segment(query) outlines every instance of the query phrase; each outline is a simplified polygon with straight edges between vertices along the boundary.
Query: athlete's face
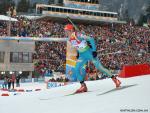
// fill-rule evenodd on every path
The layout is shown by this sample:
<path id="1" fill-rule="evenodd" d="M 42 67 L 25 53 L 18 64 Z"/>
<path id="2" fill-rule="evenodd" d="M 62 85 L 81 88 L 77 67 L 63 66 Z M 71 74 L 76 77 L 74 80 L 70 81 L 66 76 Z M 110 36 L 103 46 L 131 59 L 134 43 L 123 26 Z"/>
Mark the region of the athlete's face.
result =
<path id="1" fill-rule="evenodd" d="M 70 37 L 72 33 L 72 30 L 65 30 L 65 33 L 66 37 Z"/>

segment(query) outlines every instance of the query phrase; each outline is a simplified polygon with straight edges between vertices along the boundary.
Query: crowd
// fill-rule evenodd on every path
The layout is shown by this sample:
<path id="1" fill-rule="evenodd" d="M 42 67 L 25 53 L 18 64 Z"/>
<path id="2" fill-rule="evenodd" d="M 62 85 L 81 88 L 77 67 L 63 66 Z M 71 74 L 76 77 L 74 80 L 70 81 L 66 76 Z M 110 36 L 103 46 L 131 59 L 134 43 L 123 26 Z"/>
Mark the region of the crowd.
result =
<path id="1" fill-rule="evenodd" d="M 65 77 L 66 78 L 61 77 L 59 78 L 55 78 L 57 79 L 53 78 L 49 79 L 48 83 L 49 82 L 68 82 L 69 80 L 69 79 Z"/>
<path id="2" fill-rule="evenodd" d="M 85 33 L 95 38 L 97 45 L 98 56 L 101 61 L 104 65 L 106 67 L 112 70 L 119 70 L 125 65 L 130 65 L 144 63 L 149 63 L 150 65 L 150 53 L 148 53 L 148 41 L 150 41 L 150 29 L 145 27 L 133 25 L 131 24 L 117 24 L 113 23 L 115 24 L 104 24 L 98 25 L 82 24 L 78 24 L 80 31 Z M 60 22 L 49 20 L 51 19 L 31 20 L 26 19 L 23 17 L 18 17 L 19 22 L 13 22 L 11 26 L 11 35 L 14 36 L 20 36 L 39 37 L 43 38 L 46 37 L 50 37 L 65 38 L 65 34 L 63 28 L 64 28 L 64 24 Z M 66 49 L 66 43 L 64 42 L 36 42 L 36 52 L 33 56 L 34 61 L 36 62 L 36 70 L 40 71 L 40 73 L 44 73 L 46 69 L 52 69 L 50 70 L 65 72 Z M 7 26 L 6 22 L 0 22 L 0 36 L 6 36 L 7 34 Z"/>
<path id="3" fill-rule="evenodd" d="M 36 52 L 33 56 L 33 58 L 37 63 L 35 67 L 35 69 L 41 73 L 42 74 L 44 74 L 46 70 L 50 69 L 51 70 L 58 71 L 64 73 L 65 71 L 66 54 L 66 43 L 64 42 L 36 42 L 36 46 L 35 50 Z"/>
<path id="4" fill-rule="evenodd" d="M 15 84 L 16 82 L 16 87 L 19 87 L 20 86 L 20 82 L 21 76 L 20 75 L 16 76 L 13 74 L 11 76 L 7 76 L 7 75 L 4 76 L 4 80 L 2 86 L 3 89 L 6 89 L 10 90 L 15 88 Z"/>

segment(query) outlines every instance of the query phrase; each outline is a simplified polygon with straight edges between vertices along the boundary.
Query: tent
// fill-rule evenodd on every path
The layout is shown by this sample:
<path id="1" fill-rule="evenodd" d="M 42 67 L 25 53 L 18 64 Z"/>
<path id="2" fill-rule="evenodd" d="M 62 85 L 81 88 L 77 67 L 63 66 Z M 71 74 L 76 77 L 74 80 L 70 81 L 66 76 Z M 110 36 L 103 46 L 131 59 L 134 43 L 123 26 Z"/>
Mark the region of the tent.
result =
<path id="1" fill-rule="evenodd" d="M 26 18 L 30 20 L 35 20 L 39 18 L 41 16 L 36 16 L 26 15 L 22 15 L 20 16 Z"/>
<path id="2" fill-rule="evenodd" d="M 5 21 L 19 21 L 17 19 L 9 17 L 10 16 L 0 15 L 0 20 Z"/>

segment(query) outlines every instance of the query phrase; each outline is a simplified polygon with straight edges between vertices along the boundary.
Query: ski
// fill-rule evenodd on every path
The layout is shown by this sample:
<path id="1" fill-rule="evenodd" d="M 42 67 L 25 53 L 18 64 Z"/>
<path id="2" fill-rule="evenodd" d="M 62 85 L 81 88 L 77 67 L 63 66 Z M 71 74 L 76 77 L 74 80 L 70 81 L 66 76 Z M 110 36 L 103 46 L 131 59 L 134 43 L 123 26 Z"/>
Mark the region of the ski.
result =
<path id="1" fill-rule="evenodd" d="M 93 92 L 91 91 L 86 91 L 88 92 L 77 93 L 73 93 L 65 95 L 63 96 L 70 96 L 75 95 L 82 94 L 90 92 Z"/>
<path id="2" fill-rule="evenodd" d="M 90 92 L 93 92 L 91 91 L 86 91 L 88 92 L 78 93 L 72 93 L 61 96 L 57 97 L 47 98 L 39 98 L 39 100 L 48 100 L 60 98 L 70 96 L 82 94 Z"/>

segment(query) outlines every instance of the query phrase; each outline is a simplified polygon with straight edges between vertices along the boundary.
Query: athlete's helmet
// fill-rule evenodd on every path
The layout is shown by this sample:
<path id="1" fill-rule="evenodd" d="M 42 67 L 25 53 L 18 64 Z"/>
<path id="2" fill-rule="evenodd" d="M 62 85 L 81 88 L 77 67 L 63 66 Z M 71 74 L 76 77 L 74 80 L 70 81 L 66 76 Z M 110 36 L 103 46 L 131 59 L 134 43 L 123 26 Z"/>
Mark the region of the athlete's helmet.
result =
<path id="1" fill-rule="evenodd" d="M 65 24 L 64 30 L 73 30 L 74 28 L 72 24 L 67 24 L 66 26 Z"/>

